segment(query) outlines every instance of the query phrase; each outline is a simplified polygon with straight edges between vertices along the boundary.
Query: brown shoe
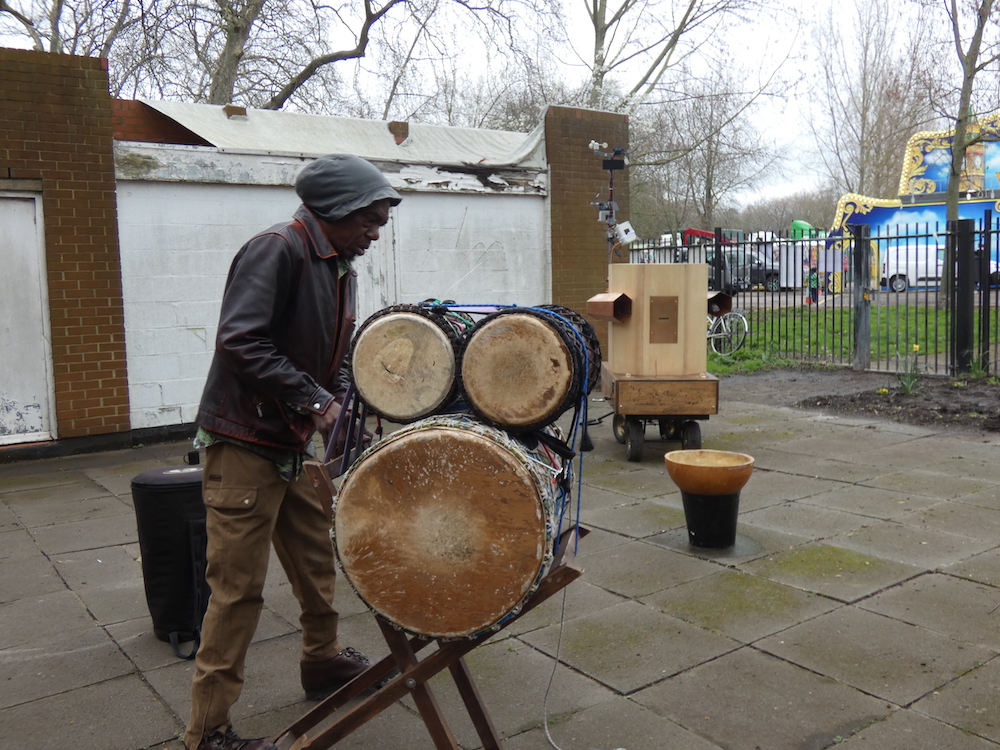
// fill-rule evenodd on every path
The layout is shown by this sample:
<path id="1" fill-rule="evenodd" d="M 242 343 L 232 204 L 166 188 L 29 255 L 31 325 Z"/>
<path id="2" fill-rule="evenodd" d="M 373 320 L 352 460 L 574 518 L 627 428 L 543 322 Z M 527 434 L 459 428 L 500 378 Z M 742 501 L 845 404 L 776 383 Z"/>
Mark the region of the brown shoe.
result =
<path id="1" fill-rule="evenodd" d="M 203 739 L 199 745 L 197 750 L 277 750 L 276 746 L 269 740 L 265 738 L 249 739 L 243 739 L 239 737 L 230 728 L 222 732 L 218 732 Z"/>
<path id="2" fill-rule="evenodd" d="M 308 700 L 320 700 L 328 696 L 368 669 L 370 662 L 364 654 L 352 648 L 348 647 L 331 659 L 315 662 L 300 662 L 301 683 Z"/>

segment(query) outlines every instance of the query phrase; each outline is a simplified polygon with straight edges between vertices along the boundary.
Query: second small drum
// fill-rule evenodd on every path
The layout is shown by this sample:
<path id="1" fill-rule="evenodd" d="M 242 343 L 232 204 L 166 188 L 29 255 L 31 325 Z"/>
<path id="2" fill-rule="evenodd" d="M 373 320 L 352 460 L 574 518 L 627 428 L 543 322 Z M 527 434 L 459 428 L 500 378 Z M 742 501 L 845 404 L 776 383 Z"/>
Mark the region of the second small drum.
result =
<path id="1" fill-rule="evenodd" d="M 486 422 L 516 433 L 530 431 L 551 423 L 575 404 L 583 393 L 584 382 L 592 377 L 592 358 L 599 365 L 601 356 L 596 336 L 589 340 L 580 335 L 571 323 L 552 311 L 533 308 L 507 308 L 483 318 L 469 333 L 461 355 L 460 379 L 463 392 L 470 408 Z M 586 390 L 592 389 L 596 383 L 590 382 Z"/>

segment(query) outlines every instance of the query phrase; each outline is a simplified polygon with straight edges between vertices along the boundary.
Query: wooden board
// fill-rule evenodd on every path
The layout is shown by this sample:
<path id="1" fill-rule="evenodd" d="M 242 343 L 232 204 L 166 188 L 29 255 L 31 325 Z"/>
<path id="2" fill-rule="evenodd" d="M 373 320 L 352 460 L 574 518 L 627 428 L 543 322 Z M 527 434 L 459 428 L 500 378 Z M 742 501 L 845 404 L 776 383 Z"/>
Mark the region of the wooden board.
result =
<path id="1" fill-rule="evenodd" d="M 623 322 L 614 322 L 609 325 L 609 363 L 612 372 L 638 376 L 678 376 L 693 377 L 705 372 L 707 366 L 706 311 L 707 266 L 703 264 L 610 264 L 609 269 L 609 293 L 626 295 L 633 301 L 631 315 Z M 663 319 L 665 315 L 677 316 L 670 320 Z"/>
<path id="2" fill-rule="evenodd" d="M 663 377 L 654 379 L 640 376 L 630 376 L 614 373 L 606 367 L 602 370 L 602 392 L 616 414 L 628 416 L 704 416 L 718 413 L 718 379 L 707 372 L 695 377 Z"/>

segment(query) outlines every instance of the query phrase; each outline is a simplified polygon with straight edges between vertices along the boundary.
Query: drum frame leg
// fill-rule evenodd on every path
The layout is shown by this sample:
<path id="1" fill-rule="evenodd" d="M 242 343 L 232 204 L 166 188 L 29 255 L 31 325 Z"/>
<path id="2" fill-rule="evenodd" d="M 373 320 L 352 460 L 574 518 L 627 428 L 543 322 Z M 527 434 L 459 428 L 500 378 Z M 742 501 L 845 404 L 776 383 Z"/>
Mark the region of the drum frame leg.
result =
<path id="1" fill-rule="evenodd" d="M 416 636 L 408 637 L 376 614 L 376 619 L 391 653 L 324 700 L 276 736 L 272 741 L 281 750 L 326 750 L 373 718 L 407 694 L 411 694 L 437 750 L 460 750 L 433 693 L 427 683 L 434 676 L 445 669 L 449 670 L 485 750 L 503 750 L 501 741 L 463 657 L 493 636 L 496 631 L 488 631 L 473 638 L 439 643 L 438 651 L 421 660 L 416 655 L 433 640 Z M 582 575 L 583 570 L 571 564 L 577 529 L 569 529 L 560 536 L 554 564 L 520 612 L 506 623 L 505 627 L 553 596 Z M 345 710 L 327 727 L 310 738 L 307 733 L 358 696 L 365 696 L 360 702 Z M 392 672 L 394 666 L 400 674 L 373 693 L 365 694 Z M 590 530 L 580 527 L 579 536 L 585 536 Z"/>

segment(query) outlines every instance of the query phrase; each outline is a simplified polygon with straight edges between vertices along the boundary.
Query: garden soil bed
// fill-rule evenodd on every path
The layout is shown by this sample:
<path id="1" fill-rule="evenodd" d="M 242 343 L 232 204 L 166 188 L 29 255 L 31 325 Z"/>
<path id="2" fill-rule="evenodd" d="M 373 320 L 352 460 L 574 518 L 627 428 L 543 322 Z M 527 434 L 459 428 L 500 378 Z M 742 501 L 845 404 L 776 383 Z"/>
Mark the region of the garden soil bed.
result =
<path id="1" fill-rule="evenodd" d="M 814 410 L 837 415 L 873 417 L 926 427 L 956 429 L 981 432 L 1000 432 L 1000 386 L 985 378 L 958 379 L 927 376 L 920 376 L 912 393 L 908 395 L 904 393 L 895 375 L 879 373 L 860 373 L 846 370 L 780 370 L 745 376 L 729 376 L 720 381 L 720 397 Z"/>

